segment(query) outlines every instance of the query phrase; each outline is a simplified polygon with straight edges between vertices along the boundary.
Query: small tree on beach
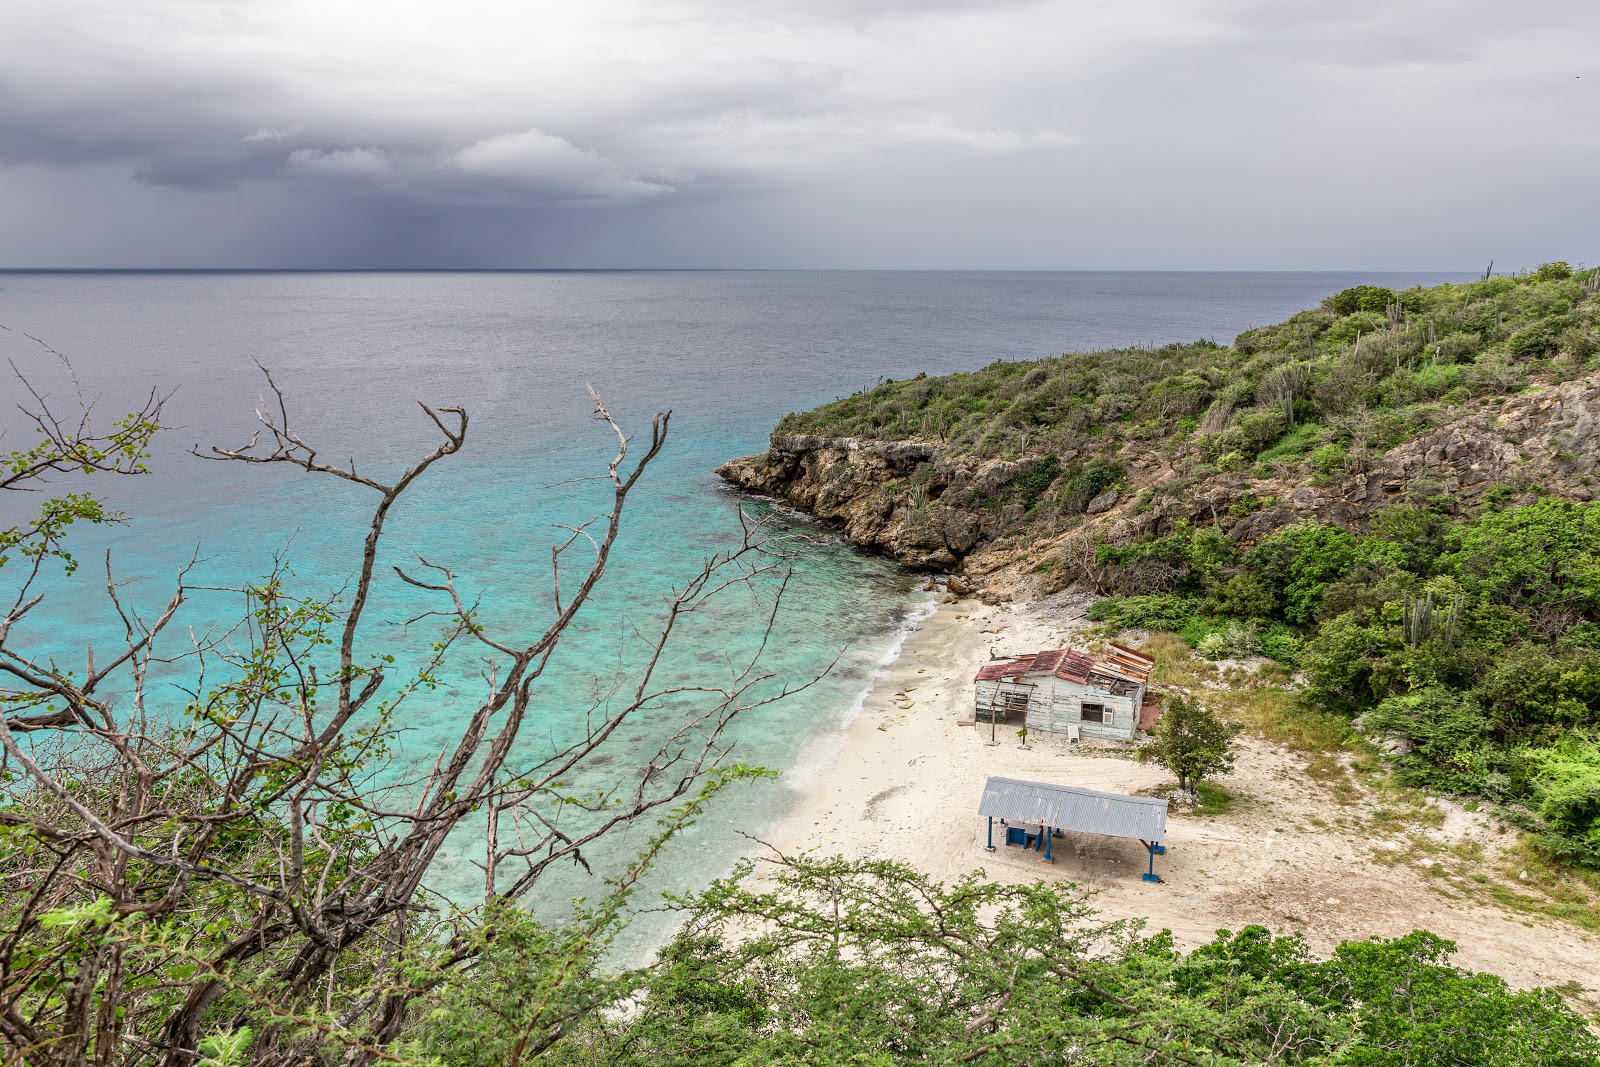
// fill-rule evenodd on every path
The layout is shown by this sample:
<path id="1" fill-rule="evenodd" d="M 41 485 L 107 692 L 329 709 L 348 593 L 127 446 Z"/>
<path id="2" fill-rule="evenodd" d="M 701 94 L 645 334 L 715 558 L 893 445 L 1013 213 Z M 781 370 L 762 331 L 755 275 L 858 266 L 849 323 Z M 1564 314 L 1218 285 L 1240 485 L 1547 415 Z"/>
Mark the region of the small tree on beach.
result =
<path id="1" fill-rule="evenodd" d="M 1155 740 L 1141 751 L 1141 758 L 1159 763 L 1173 772 L 1178 777 L 1180 789 L 1193 794 L 1203 779 L 1231 771 L 1234 764 L 1233 740 L 1242 729 L 1239 724 L 1223 721 L 1207 706 L 1179 695 L 1168 699 Z"/>

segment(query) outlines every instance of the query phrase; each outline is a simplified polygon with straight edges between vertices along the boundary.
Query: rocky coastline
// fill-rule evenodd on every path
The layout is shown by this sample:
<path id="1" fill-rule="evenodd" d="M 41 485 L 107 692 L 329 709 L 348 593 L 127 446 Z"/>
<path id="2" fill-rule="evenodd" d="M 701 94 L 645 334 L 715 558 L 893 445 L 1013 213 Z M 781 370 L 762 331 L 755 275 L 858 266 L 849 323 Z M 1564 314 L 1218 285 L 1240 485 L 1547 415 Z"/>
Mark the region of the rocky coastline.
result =
<path id="1" fill-rule="evenodd" d="M 1126 442 L 1114 457 L 1126 473 L 1121 482 L 1090 499 L 1081 516 L 1039 522 L 1002 496 L 1003 488 L 1046 463 L 1063 470 L 1076 455 L 986 459 L 955 453 L 939 442 L 773 434 L 768 452 L 731 460 L 716 472 L 740 490 L 772 497 L 840 529 L 852 544 L 884 555 L 909 568 L 949 574 L 987 600 L 1032 599 L 1093 575 L 1092 546 L 1098 541 L 1119 543 L 1168 532 L 1180 521 L 1220 527 L 1236 542 L 1248 544 L 1283 526 L 1309 518 L 1361 530 L 1371 513 L 1400 499 L 1448 497 L 1459 506 L 1472 506 L 1494 487 L 1508 487 L 1511 502 L 1530 502 L 1536 494 L 1588 501 L 1600 494 L 1600 373 L 1556 384 L 1534 384 L 1515 396 L 1474 401 L 1432 431 L 1385 451 L 1364 456 L 1337 477 L 1309 478 L 1300 470 L 1281 477 L 1207 467 L 1198 456 Z"/>

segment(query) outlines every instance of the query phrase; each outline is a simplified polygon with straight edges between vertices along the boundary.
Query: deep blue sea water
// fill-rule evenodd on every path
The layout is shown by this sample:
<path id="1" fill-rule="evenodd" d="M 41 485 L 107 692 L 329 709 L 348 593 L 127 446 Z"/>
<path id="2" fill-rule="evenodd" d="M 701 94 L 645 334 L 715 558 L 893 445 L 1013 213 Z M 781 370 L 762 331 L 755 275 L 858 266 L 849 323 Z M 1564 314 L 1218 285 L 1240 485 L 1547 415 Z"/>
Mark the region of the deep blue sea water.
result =
<path id="1" fill-rule="evenodd" d="M 1350 284 L 1428 285 L 1466 275 L 1324 274 L 770 272 L 247 273 L 0 272 L 0 352 L 65 404 L 71 393 L 58 367 L 22 331 L 64 352 L 105 418 L 127 409 L 152 387 L 173 393 L 150 477 L 103 481 L 99 488 L 131 521 L 82 534 L 78 575 L 48 577 L 49 598 L 12 640 L 77 662 L 87 642 L 106 647 L 114 635 L 97 560 L 104 551 L 146 609 L 165 598 L 166 577 L 198 551 L 202 561 L 191 581 L 224 586 L 264 573 L 282 553 L 305 591 L 330 589 L 354 571 L 369 500 L 351 486 L 282 469 L 201 462 L 186 449 L 247 440 L 266 365 L 288 393 L 295 421 L 324 451 L 389 476 L 437 438 L 415 401 L 467 407 L 473 418 L 467 450 L 430 471 L 392 518 L 387 562 L 405 562 L 415 552 L 460 571 L 490 625 L 509 635 L 535 635 L 549 614 L 548 561 L 554 523 L 582 522 L 597 510 L 596 482 L 575 480 L 602 472 L 615 443 L 590 417 L 589 383 L 628 429 L 646 438 L 652 413 L 672 409 L 669 447 L 641 489 L 605 588 L 560 654 L 558 680 L 542 691 L 530 745 L 572 735 L 588 708 L 594 680 L 625 676 L 670 590 L 734 535 L 742 502 L 710 473 L 724 459 L 761 450 L 777 418 L 891 378 L 1112 346 L 1204 338 L 1226 341 L 1247 327 L 1275 322 Z M 839 661 L 821 685 L 739 724 L 734 757 L 783 770 L 826 750 L 925 598 L 908 576 L 835 540 L 819 539 L 799 565 L 767 663 L 782 680 L 804 679 Z M 664 862 L 657 885 L 692 886 L 721 873 L 788 801 L 781 780 L 726 798 Z M 701 679 L 750 645 L 769 604 L 763 596 L 736 596 L 692 624 L 669 676 Z M 438 692 L 407 710 L 407 756 L 437 752 L 480 686 L 471 664 L 458 665 Z M 432 631 L 404 623 L 426 607 L 415 591 L 381 579 L 368 645 L 418 650 Z M 614 769 L 619 781 L 677 720 L 669 707 L 625 730 Z M 438 886 L 465 895 L 475 880 L 469 839 L 457 844 Z M 12 409 L 23 393 L 12 380 L 0 388 L 3 449 L 26 440 Z M 229 617 L 239 603 L 216 593 L 191 606 L 196 625 Z M 0 498 L 0 525 L 20 515 L 18 500 Z M 660 931 L 660 923 L 640 923 L 641 944 Z"/>

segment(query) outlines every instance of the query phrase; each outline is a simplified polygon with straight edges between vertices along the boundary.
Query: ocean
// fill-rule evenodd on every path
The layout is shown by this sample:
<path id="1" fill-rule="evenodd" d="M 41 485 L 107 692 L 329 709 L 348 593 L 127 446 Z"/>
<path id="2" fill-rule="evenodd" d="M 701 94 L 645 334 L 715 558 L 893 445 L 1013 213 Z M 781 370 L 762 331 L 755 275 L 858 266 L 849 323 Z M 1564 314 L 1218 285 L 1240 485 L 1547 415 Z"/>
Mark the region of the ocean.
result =
<path id="1" fill-rule="evenodd" d="M 287 395 L 294 424 L 323 452 L 389 478 L 438 438 L 416 402 L 467 407 L 472 419 L 467 447 L 426 474 L 392 515 L 385 565 L 425 559 L 454 569 L 489 627 L 514 641 L 537 634 L 550 613 L 549 545 L 602 508 L 599 482 L 616 442 L 591 416 L 590 385 L 637 441 L 648 439 L 651 415 L 671 409 L 669 444 L 640 487 L 604 585 L 559 652 L 524 736 L 529 754 L 575 736 L 594 702 L 631 675 L 672 591 L 736 536 L 741 508 L 761 515 L 771 508 L 726 490 L 711 473 L 724 459 L 759 451 L 777 418 L 890 379 L 1107 347 L 1207 338 L 1225 342 L 1247 327 L 1276 322 L 1353 283 L 1399 287 L 1468 279 L 1461 274 L 1360 274 L 817 272 L 9 272 L 0 273 L 0 351 L 59 407 L 73 403 L 71 378 L 29 334 L 65 355 L 99 419 L 110 421 L 155 389 L 169 395 L 150 475 L 94 484 L 127 521 L 76 535 L 77 574 L 46 573 L 46 600 L 12 635 L 10 645 L 71 663 L 116 641 L 115 617 L 104 594 L 105 553 L 128 596 L 148 612 L 167 597 L 175 570 L 197 558 L 190 584 L 227 588 L 264 574 L 281 558 L 308 595 L 334 590 L 355 570 L 371 493 L 285 468 L 207 462 L 190 451 L 247 442 L 267 366 Z M 791 516 L 771 517 L 803 547 L 765 659 L 771 686 L 824 676 L 802 694 L 748 715 L 729 732 L 733 758 L 787 772 L 829 757 L 873 678 L 930 600 L 915 577 Z M 736 787 L 664 856 L 647 896 L 662 888 L 694 888 L 724 872 L 790 801 L 781 779 Z M 663 675 L 674 684 L 722 683 L 758 638 L 774 593 L 770 581 L 693 617 Z M 480 663 L 462 660 L 443 673 L 440 688 L 406 708 L 400 758 L 415 763 L 435 755 L 483 688 Z M 413 663 L 437 631 L 425 596 L 383 569 L 365 645 Z M 584 788 L 622 784 L 690 708 L 688 695 L 631 723 Z M 472 833 L 453 841 L 433 888 L 466 901 L 479 883 Z M 205 591 L 190 605 L 186 623 L 201 629 L 238 617 L 238 596 Z M 6 382 L 0 419 L 7 451 L 30 441 L 15 408 L 29 399 L 15 378 Z M 670 920 L 645 912 L 620 948 L 638 955 L 661 938 Z M 556 911 L 597 884 L 572 870 L 544 897 Z M 16 521 L 30 501 L 0 493 L 0 527 Z M 162 695 L 181 708 L 174 673 Z M 16 584 L 11 566 L 0 573 L 0 594 Z M 613 859 L 638 846 L 638 836 L 613 848 Z"/>

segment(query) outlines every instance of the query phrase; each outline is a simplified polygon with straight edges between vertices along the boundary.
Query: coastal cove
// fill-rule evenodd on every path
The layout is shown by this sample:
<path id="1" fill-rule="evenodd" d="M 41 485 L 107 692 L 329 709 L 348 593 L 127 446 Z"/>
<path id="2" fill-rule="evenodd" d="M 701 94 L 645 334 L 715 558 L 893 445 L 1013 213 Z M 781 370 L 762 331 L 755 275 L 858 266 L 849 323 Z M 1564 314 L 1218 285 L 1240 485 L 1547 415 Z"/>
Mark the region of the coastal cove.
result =
<path id="1" fill-rule="evenodd" d="M 150 388 L 168 391 L 172 432 L 157 439 L 151 474 L 106 485 L 109 505 L 128 514 L 128 524 L 86 531 L 77 555 L 94 562 L 106 551 L 140 597 L 156 600 L 165 580 L 198 551 L 204 583 L 223 587 L 263 574 L 281 553 L 306 591 L 333 589 L 349 576 L 364 499 L 275 470 L 241 471 L 193 459 L 188 448 L 244 441 L 262 384 L 254 362 L 271 367 L 301 425 L 329 453 L 390 471 L 425 443 L 431 429 L 414 402 L 460 404 L 473 412 L 473 438 L 464 454 L 422 482 L 396 516 L 398 563 L 414 552 L 463 568 L 490 621 L 515 628 L 536 626 L 547 609 L 550 524 L 588 517 L 597 501 L 584 479 L 609 459 L 614 442 L 589 419 L 588 382 L 633 433 L 664 407 L 674 411 L 668 451 L 643 485 L 611 575 L 618 579 L 561 652 L 574 682 L 545 694 L 540 710 L 556 728 L 582 720 L 594 678 L 626 673 L 631 623 L 645 624 L 704 553 L 727 545 L 743 501 L 710 473 L 728 457 L 756 450 L 780 416 L 892 378 L 1109 345 L 1217 336 L 1278 319 L 1368 275 L 737 273 L 684 272 L 428 274 L 0 273 L 0 336 L 8 357 L 42 367 L 35 336 L 71 358 L 75 374 L 107 413 L 134 403 Z M 723 872 L 798 801 L 793 784 L 829 758 L 877 673 L 928 599 L 912 576 L 805 523 L 786 527 L 808 541 L 771 663 L 783 677 L 807 678 L 838 660 L 820 686 L 744 725 L 732 756 L 786 772 L 718 805 L 662 863 L 659 887 L 696 887 Z M 45 602 L 19 631 L 35 648 L 68 650 L 108 641 L 102 579 L 87 564 L 75 577 L 50 576 Z M 678 668 L 711 671 L 754 632 L 760 604 L 728 604 L 727 614 L 708 620 Z M 463 667 L 405 727 L 404 751 L 426 759 L 479 680 Z M 425 647 L 430 632 L 407 624 L 423 603 L 392 581 L 377 594 L 387 631 L 405 648 Z M 470 897 L 476 877 L 472 839 L 454 841 L 440 863 L 439 892 Z M 629 931 L 628 952 L 644 953 L 669 927 L 648 914 Z M 657 736 L 655 724 L 625 738 L 617 774 Z M 237 610 L 237 602 L 219 593 L 196 602 L 201 623 Z M 1438 274 L 1383 278 L 1393 285 L 1439 280 Z M 586 892 L 580 871 L 562 888 Z"/>
<path id="2" fill-rule="evenodd" d="M 945 595 L 934 614 L 913 629 L 830 760 L 789 775 L 802 800 L 775 826 L 770 841 L 778 851 L 904 862 L 948 883 L 981 869 L 999 882 L 1068 881 L 1082 885 L 1094 908 L 1110 918 L 1146 919 L 1149 930 L 1171 929 L 1181 947 L 1197 948 L 1223 930 L 1259 924 L 1279 933 L 1302 932 L 1315 953 L 1325 954 L 1344 940 L 1397 937 L 1421 927 L 1458 944 L 1457 964 L 1498 974 L 1516 987 L 1563 986 L 1592 1006 L 1600 993 L 1600 936 L 1558 920 L 1496 906 L 1489 884 L 1526 889 L 1512 869 L 1516 832 L 1486 815 L 1438 800 L 1403 823 L 1373 818 L 1372 812 L 1395 801 L 1343 766 L 1331 773 L 1308 774 L 1309 754 L 1279 740 L 1244 738 L 1235 772 L 1218 780 L 1234 799 L 1228 811 L 1213 815 L 1172 814 L 1167 825 L 1167 854 L 1156 859 L 1162 884 L 1142 882 L 1147 857 L 1139 842 L 1074 833 L 1055 843 L 1053 863 L 1016 847 L 984 852 L 984 826 L 976 811 L 986 776 L 999 775 L 1134 795 L 1174 787 L 1170 771 L 1134 760 L 1126 747 L 1073 745 L 1064 736 L 1029 732 L 1025 749 L 1010 725 L 999 730 L 996 747 L 985 724 L 972 725 L 972 671 L 990 657 L 1072 645 L 1091 648 L 1098 640 L 1085 616 L 1090 598 L 1066 594 L 1026 604 L 993 604 Z M 1466 842 L 1484 851 L 1481 863 L 1452 865 L 1450 851 Z M 1473 885 L 1460 865 L 1489 876 L 1468 896 L 1458 886 Z"/>
<path id="3" fill-rule="evenodd" d="M 889 382 L 778 422 L 765 452 L 729 460 L 720 476 L 840 527 L 850 540 L 924 572 L 944 572 L 940 611 L 909 639 L 835 763 L 819 775 L 780 836 L 779 852 L 905 863 L 949 883 L 988 870 L 1003 883 L 1046 881 L 1086 889 L 1105 915 L 1148 922 L 1198 952 L 1220 929 L 1288 930 L 1319 954 L 1420 932 L 1449 939 L 1460 962 L 1526 988 L 1555 989 L 1586 1014 L 1600 1010 L 1599 688 L 1588 683 L 1600 661 L 1600 598 L 1590 576 L 1600 553 L 1596 416 L 1600 398 L 1600 271 L 1552 261 L 1532 270 L 1428 288 L 1348 287 L 1279 325 L 1243 332 L 1231 343 L 1132 347 Z M 1074 817 L 1050 789 L 1097 791 L 1085 812 L 1135 808 L 1125 795 L 1175 800 L 1168 825 Z M 1155 700 L 1138 717 L 1154 737 L 1099 741 L 1114 694 L 1141 693 L 1147 677 Z M 1077 825 L 1151 842 L 1057 831 L 1051 857 L 1047 828 Z M 999 837 L 977 817 L 981 811 L 1024 821 Z M 1097 695 L 1060 700 L 1060 678 Z M 1197 795 L 1179 787 L 1209 774 Z"/>

